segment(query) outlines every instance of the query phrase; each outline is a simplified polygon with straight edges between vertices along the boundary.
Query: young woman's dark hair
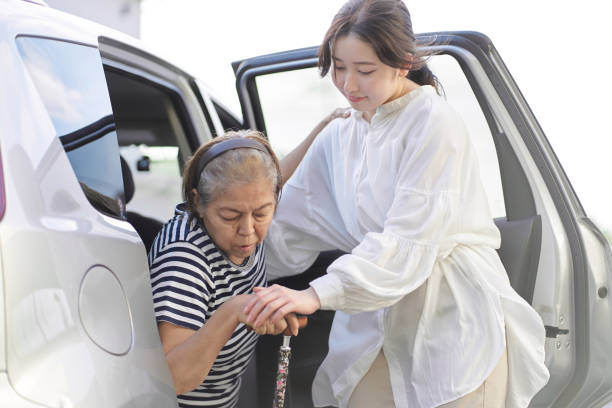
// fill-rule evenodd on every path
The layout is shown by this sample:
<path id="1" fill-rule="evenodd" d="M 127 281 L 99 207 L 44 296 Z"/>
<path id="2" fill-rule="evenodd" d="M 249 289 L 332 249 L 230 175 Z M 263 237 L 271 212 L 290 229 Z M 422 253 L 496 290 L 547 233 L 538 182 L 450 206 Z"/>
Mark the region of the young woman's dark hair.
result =
<path id="1" fill-rule="evenodd" d="M 241 131 L 230 131 L 219 137 L 215 138 L 199 148 L 186 164 L 183 173 L 183 196 L 187 213 L 192 217 L 196 214 L 198 204 L 205 208 L 216 193 L 227 187 L 236 183 L 248 183 L 261 176 L 270 179 L 274 185 L 274 197 L 277 202 L 282 185 L 282 178 L 279 161 L 269 144 L 259 131 L 252 130 L 245 130 Z M 255 149 L 243 148 L 226 151 L 213 159 L 198 173 L 200 158 L 211 148 L 217 144 L 233 138 L 246 138 L 255 140 L 264 147 L 267 153 Z M 197 189 L 200 199 L 197 203 L 192 188 Z"/>
<path id="2" fill-rule="evenodd" d="M 421 85 L 433 85 L 437 90 L 437 79 L 427 66 L 425 58 L 430 54 L 419 49 L 412 28 L 411 18 L 408 9 L 402 0 L 350 0 L 342 7 L 333 20 L 318 51 L 320 73 L 322 77 L 326 75 L 332 67 L 333 46 L 338 38 L 351 34 L 358 36 L 360 40 L 370 44 L 381 62 L 394 68 L 410 68 L 407 78 Z"/>

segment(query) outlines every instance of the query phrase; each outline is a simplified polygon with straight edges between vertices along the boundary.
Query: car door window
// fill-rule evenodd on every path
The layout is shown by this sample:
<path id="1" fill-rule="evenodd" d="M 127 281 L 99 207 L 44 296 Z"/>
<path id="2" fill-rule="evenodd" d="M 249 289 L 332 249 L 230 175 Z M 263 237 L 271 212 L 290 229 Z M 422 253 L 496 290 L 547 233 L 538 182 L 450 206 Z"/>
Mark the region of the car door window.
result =
<path id="1" fill-rule="evenodd" d="M 189 128 L 180 97 L 171 89 L 158 82 L 106 66 L 105 73 L 116 122 L 121 155 L 129 167 L 133 181 L 133 196 L 128 196 L 127 210 L 164 222 L 171 218 L 175 205 L 181 201 L 182 168 L 192 149 L 188 139 Z"/>
<path id="2" fill-rule="evenodd" d="M 210 107 L 202 102 L 194 78 L 179 68 L 134 44 L 124 42 L 102 35 L 97 41 L 103 64 L 116 123 L 124 168 L 126 161 L 133 177 L 134 191 L 132 199 L 127 203 L 128 215 L 134 214 L 159 221 L 165 222 L 173 215 L 175 205 L 182 200 L 181 186 L 182 182 L 181 173 L 185 163 L 200 145 L 210 140 L 215 134 L 216 113 L 210 111 Z"/>
<path id="3" fill-rule="evenodd" d="M 317 67 L 257 76 L 256 82 L 265 120 L 268 138 L 278 155 L 282 157 L 296 147 L 319 121 L 337 107 L 348 106 L 347 102 L 335 88 L 329 77 L 320 78 Z M 438 78 L 441 85 L 441 92 L 443 96 L 463 118 L 479 159 L 481 175 L 492 213 L 496 219 L 506 215 L 498 158 L 489 127 L 472 89 L 459 65 L 455 59 L 448 55 L 437 55 L 430 58 L 429 66 Z"/>
<path id="4" fill-rule="evenodd" d="M 125 208 L 124 201 L 124 193 L 115 125 L 99 53 L 95 48 L 73 43 L 42 38 L 22 36 L 16 39 L 17 46 L 31 78 L 45 105 L 51 121 L 62 144 L 78 180 L 89 202 L 99 211 L 115 217 L 123 217 Z"/>
<path id="5" fill-rule="evenodd" d="M 348 106 L 346 99 L 335 89 L 329 77 L 321 78 L 316 67 L 298 70 L 288 71 L 259 76 L 255 79 L 266 123 L 267 135 L 279 158 L 283 157 L 299 144 L 317 123 L 337 107 Z"/>
<path id="6" fill-rule="evenodd" d="M 434 55 L 429 62 L 429 67 L 435 74 L 440 82 L 442 94 L 449 103 L 460 115 L 467 127 L 471 141 L 476 151 L 480 167 L 480 174 L 489 202 L 493 217 L 498 218 L 505 217 L 506 215 L 498 158 L 489 127 L 472 89 L 457 61 L 449 55 Z"/>

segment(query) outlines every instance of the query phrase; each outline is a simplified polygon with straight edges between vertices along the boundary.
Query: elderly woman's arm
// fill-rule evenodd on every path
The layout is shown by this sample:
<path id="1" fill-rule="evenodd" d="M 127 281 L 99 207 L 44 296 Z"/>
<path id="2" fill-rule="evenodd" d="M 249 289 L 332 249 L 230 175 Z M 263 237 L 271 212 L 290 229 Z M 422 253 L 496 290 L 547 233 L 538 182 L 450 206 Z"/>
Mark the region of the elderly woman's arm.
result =
<path id="1" fill-rule="evenodd" d="M 238 295 L 220 306 L 199 330 L 194 330 L 176 325 L 163 321 L 159 322 L 158 327 L 162 344 L 172 376 L 175 389 L 177 395 L 188 392 L 196 388 L 207 376 L 218 354 L 229 339 L 239 323 L 244 322 L 246 318 L 243 312 L 244 308 L 251 295 Z M 287 320 L 293 334 L 297 334 L 298 321 L 294 314 L 274 326 L 268 325 L 257 331 L 261 334 L 277 334 L 283 331 L 287 326 Z"/>
<path id="2" fill-rule="evenodd" d="M 317 125 L 301 143 L 293 150 L 284 157 L 280 162 L 281 171 L 283 178 L 283 184 L 289 179 L 303 158 L 312 143 L 320 132 L 333 120 L 341 117 L 346 118 L 350 116 L 350 108 L 337 108 L 330 114 L 320 121 Z"/>

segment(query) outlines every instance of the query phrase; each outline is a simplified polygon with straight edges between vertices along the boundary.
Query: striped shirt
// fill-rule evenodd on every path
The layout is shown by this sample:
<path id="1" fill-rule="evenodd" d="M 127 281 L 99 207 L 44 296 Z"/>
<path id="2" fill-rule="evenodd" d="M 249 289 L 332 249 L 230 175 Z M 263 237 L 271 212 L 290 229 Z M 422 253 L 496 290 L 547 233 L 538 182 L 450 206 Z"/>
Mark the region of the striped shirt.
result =
<path id="1" fill-rule="evenodd" d="M 234 264 L 218 249 L 200 223 L 195 219 L 190 222 L 183 204 L 179 204 L 175 211 L 175 216 L 165 224 L 157 236 L 149 253 L 149 262 L 155 315 L 158 322 L 163 321 L 194 330 L 198 330 L 224 302 L 236 295 L 251 293 L 254 286 L 266 286 L 264 251 L 263 243 L 257 246 L 254 253 L 241 265 Z M 235 407 L 239 398 L 240 378 L 253 354 L 258 335 L 248 331 L 242 323 L 236 328 L 231 337 L 221 350 L 204 381 L 193 391 L 178 396 L 179 407 Z"/>

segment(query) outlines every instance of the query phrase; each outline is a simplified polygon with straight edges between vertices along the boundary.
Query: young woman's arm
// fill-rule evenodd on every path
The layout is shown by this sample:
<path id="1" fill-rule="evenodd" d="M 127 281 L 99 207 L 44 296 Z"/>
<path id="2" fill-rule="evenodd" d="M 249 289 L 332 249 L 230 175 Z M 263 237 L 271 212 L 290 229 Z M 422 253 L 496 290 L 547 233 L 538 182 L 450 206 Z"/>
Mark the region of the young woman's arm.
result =
<path id="1" fill-rule="evenodd" d="M 384 218 L 382 232 L 366 232 L 360 243 L 352 248 L 350 252 L 334 261 L 327 269 L 327 274 L 312 281 L 308 290 L 298 292 L 275 286 L 255 290 L 257 299 L 250 301 L 245 311 L 248 315 L 247 324 L 256 327 L 269 319 L 274 321 L 290 311 L 305 314 L 318 308 L 351 312 L 364 312 L 389 307 L 420 286 L 431 274 L 439 252 L 451 249 L 454 242 L 447 232 L 459 217 L 459 193 L 467 184 L 468 177 L 478 177 L 471 169 L 475 156 L 471 148 L 465 127 L 458 116 L 441 105 L 434 115 L 423 115 L 420 119 L 424 125 L 406 127 L 410 132 L 403 139 L 410 141 L 412 147 L 401 152 L 393 173 L 394 186 L 380 198 L 390 204 Z M 317 197 L 311 201 L 310 214 L 324 214 L 334 206 L 321 207 L 318 200 L 314 186 L 325 186 L 325 178 L 318 184 L 310 179 L 305 182 L 301 180 L 299 193 L 303 197 Z M 331 224 L 333 219 L 330 215 L 325 221 L 314 220 L 312 224 L 292 224 L 297 231 L 305 225 L 312 231 L 321 231 L 326 223 Z M 309 233 L 294 233 L 296 241 Z M 315 174 L 314 169 L 309 169 L 305 178 Z M 491 241 L 494 246 L 496 234 L 492 232 Z M 342 196 L 337 205 L 342 206 Z M 337 233 L 347 233 L 339 229 Z M 424 128 L 428 131 L 414 130 Z"/>
<path id="2" fill-rule="evenodd" d="M 243 312 L 244 308 L 251 295 L 239 295 L 224 303 L 206 322 L 198 331 L 161 321 L 158 325 L 161 340 L 171 373 L 175 389 L 177 395 L 188 392 L 196 388 L 207 376 L 217 356 L 240 322 L 244 322 L 246 317 Z M 288 322 L 293 334 L 297 334 L 298 319 L 293 315 L 273 326 L 264 324 L 257 334 L 278 334 L 286 328 Z"/>
<path id="3" fill-rule="evenodd" d="M 340 117 L 347 118 L 350 114 L 350 110 L 347 108 L 337 108 L 329 115 L 322 119 L 319 123 L 300 144 L 280 161 L 281 172 L 283 177 L 283 184 L 289 179 L 303 158 L 312 143 L 320 132 L 333 120 Z"/>

